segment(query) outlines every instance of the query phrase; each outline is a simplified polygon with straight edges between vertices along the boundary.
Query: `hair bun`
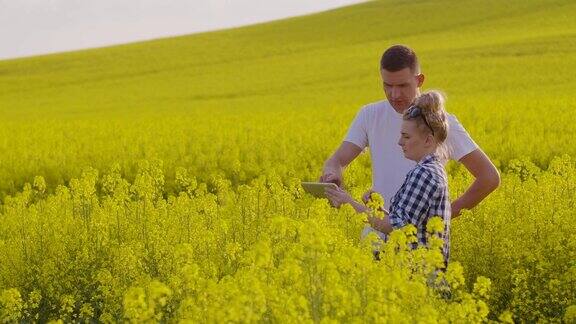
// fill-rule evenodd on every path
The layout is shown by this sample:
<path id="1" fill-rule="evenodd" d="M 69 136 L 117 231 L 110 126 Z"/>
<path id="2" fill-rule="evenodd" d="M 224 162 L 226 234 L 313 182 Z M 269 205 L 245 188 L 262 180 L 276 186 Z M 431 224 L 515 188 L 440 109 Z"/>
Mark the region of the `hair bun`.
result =
<path id="1" fill-rule="evenodd" d="M 443 143 L 447 137 L 449 125 L 448 124 L 447 113 L 444 106 L 445 102 L 444 94 L 440 91 L 436 90 L 430 90 L 432 91 L 427 91 L 418 96 L 415 100 L 414 105 L 420 108 L 424 117 L 423 124 L 424 128 L 428 128 L 432 130 L 432 132 L 438 143 Z M 424 125 L 425 121 L 427 125 Z"/>
<path id="2" fill-rule="evenodd" d="M 444 107 L 445 97 L 440 91 L 436 90 L 432 90 L 423 93 L 419 96 L 416 99 L 415 105 L 419 107 L 424 110 L 428 110 L 436 114 L 440 113 L 444 111 Z"/>

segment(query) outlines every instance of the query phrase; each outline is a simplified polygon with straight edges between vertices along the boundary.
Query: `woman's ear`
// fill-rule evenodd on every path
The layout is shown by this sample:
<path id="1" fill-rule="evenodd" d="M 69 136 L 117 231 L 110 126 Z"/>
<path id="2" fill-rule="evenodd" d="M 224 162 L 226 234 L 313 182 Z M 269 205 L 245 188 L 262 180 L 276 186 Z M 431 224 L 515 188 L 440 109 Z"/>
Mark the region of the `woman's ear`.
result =
<path id="1" fill-rule="evenodd" d="M 427 134 L 425 142 L 426 147 L 428 148 L 433 146 L 434 144 L 435 146 L 435 139 L 433 135 L 431 134 Z"/>

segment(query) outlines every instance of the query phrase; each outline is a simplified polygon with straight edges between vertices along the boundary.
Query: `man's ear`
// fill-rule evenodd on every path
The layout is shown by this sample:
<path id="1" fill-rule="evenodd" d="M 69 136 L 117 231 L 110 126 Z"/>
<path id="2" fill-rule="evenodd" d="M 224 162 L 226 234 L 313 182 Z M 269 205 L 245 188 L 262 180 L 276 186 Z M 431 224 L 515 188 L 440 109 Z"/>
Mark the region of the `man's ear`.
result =
<path id="1" fill-rule="evenodd" d="M 423 85 L 425 78 L 424 74 L 420 73 L 422 74 L 420 74 L 416 76 L 417 80 L 417 87 L 419 88 Z"/>

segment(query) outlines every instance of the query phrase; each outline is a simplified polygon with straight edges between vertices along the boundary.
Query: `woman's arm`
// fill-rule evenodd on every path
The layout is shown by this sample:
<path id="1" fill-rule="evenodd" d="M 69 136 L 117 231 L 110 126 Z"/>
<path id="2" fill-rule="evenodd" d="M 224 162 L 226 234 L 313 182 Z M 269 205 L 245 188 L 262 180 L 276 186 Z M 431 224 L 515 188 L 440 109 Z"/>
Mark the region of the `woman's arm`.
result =
<path id="1" fill-rule="evenodd" d="M 356 211 L 358 213 L 368 212 L 369 210 L 369 208 L 365 205 L 354 200 L 353 199 L 350 203 L 352 206 Z"/>
<path id="2" fill-rule="evenodd" d="M 354 200 L 346 191 L 338 187 L 337 189 L 327 188 L 325 192 L 328 199 L 334 207 L 339 207 L 343 204 L 350 203 L 354 209 L 359 213 L 365 212 L 369 210 L 369 208 L 363 204 Z"/>
<path id="3" fill-rule="evenodd" d="M 334 206 L 338 207 L 343 204 L 348 203 L 359 213 L 363 213 L 363 212 L 368 214 L 368 223 L 375 229 L 383 233 L 390 233 L 393 229 L 390 223 L 387 213 L 385 213 L 385 217 L 381 218 L 372 216 L 370 212 L 370 208 L 363 204 L 354 200 L 347 192 L 340 188 L 336 189 L 331 189 L 326 189 L 326 194 L 328 198 Z"/>
<path id="4" fill-rule="evenodd" d="M 427 211 L 433 198 L 433 193 L 437 191 L 438 184 L 435 180 L 434 174 L 422 167 L 418 167 L 412 170 L 397 194 L 393 204 L 390 208 L 389 222 L 393 228 L 397 229 L 403 227 L 408 224 L 412 224 L 417 227 L 427 220 Z"/>
<path id="5" fill-rule="evenodd" d="M 385 217 L 381 218 L 369 215 L 368 216 L 368 222 L 371 226 L 373 228 L 383 233 L 388 234 L 394 230 L 394 229 L 391 224 L 389 219 L 388 214 L 385 214 Z"/>

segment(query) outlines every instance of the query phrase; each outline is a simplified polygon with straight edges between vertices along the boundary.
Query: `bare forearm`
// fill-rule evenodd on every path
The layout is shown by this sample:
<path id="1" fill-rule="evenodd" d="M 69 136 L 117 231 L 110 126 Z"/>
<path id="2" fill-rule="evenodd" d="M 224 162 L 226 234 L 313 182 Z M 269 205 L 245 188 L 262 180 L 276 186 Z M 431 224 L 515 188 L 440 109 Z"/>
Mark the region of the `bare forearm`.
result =
<path id="1" fill-rule="evenodd" d="M 371 227 L 383 233 L 390 233 L 393 229 L 390 223 L 387 213 L 384 218 L 372 216 L 372 214 L 369 207 L 361 203 L 351 199 L 348 203 L 354 208 L 357 213 L 367 213 L 367 220 Z"/>
<path id="2" fill-rule="evenodd" d="M 350 203 L 353 208 L 354 208 L 357 213 L 361 213 L 369 211 L 369 208 L 365 205 L 356 201 L 351 201 Z"/>
<path id="3" fill-rule="evenodd" d="M 462 209 L 470 209 L 474 207 L 499 186 L 500 182 L 500 175 L 497 169 L 487 156 L 481 149 L 476 149 L 459 160 L 476 179 L 466 192 L 452 203 L 452 218 L 457 217 Z"/>
<path id="4" fill-rule="evenodd" d="M 387 234 L 393 231 L 393 229 L 389 221 L 389 220 L 388 216 L 384 217 L 385 218 L 380 218 L 372 216 L 368 216 L 368 221 L 372 228 L 373 228 L 383 233 Z"/>
<path id="5" fill-rule="evenodd" d="M 486 181 L 481 179 L 476 179 L 466 192 L 452 203 L 452 218 L 459 216 L 461 209 L 472 209 L 477 205 L 492 192 L 498 187 L 499 183 L 499 178 L 497 183 L 495 182 Z"/>
<path id="6" fill-rule="evenodd" d="M 333 155 L 324 163 L 323 170 L 324 173 L 330 172 L 341 172 L 345 165 L 341 165 L 343 164 Z"/>
<path id="7" fill-rule="evenodd" d="M 361 153 L 362 149 L 354 144 L 344 141 L 334 154 L 326 161 L 323 167 L 323 173 L 319 180 L 322 182 L 332 182 L 340 186 L 342 185 L 342 172 L 345 167 Z"/>
<path id="8" fill-rule="evenodd" d="M 373 228 L 381 232 L 386 233 L 390 233 L 393 229 L 389 221 L 388 217 L 380 218 L 372 216 L 369 212 L 370 208 L 363 204 L 354 200 L 353 200 L 348 203 L 354 208 L 357 213 L 368 213 L 368 222 L 371 226 Z"/>

